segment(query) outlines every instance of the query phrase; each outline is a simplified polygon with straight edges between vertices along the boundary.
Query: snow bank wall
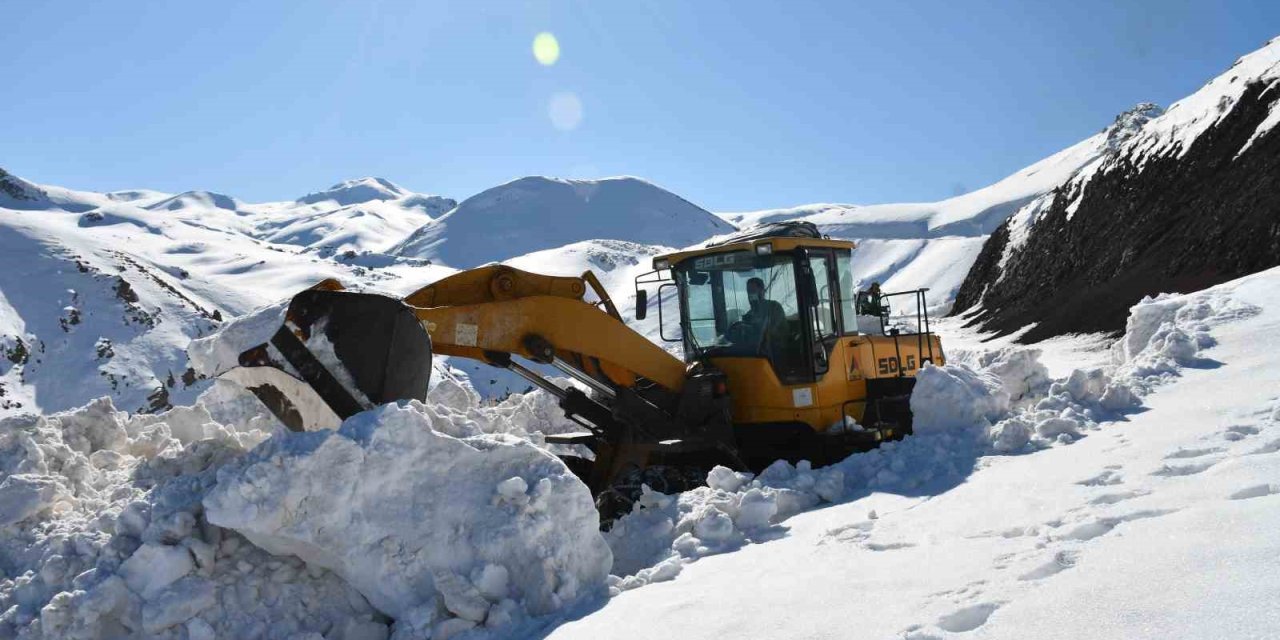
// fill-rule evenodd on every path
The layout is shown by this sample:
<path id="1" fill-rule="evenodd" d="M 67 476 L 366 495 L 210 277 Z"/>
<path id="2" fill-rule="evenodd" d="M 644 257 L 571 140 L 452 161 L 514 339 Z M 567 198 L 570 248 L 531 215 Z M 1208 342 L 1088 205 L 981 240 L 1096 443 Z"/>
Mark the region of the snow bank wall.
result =
<path id="1" fill-rule="evenodd" d="M 598 518 L 590 492 L 558 458 L 524 440 L 501 434 L 486 434 L 459 413 L 414 402 L 404 406 L 391 405 L 352 417 L 337 431 L 279 434 L 249 455 L 219 471 L 217 486 L 204 500 L 210 522 L 237 530 L 263 549 L 279 555 L 291 554 L 343 576 L 385 614 L 423 631 L 446 623 L 452 630 L 480 624 L 504 624 L 514 617 L 547 613 L 602 588 L 612 563 L 611 553 L 598 531 Z"/>

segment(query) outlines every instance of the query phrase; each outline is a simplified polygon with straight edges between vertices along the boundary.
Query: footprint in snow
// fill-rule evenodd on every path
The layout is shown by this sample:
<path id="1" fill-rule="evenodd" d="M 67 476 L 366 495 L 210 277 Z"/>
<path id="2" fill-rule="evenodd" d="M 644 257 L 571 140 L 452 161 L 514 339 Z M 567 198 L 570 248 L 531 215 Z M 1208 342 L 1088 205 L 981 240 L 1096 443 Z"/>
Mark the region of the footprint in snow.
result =
<path id="1" fill-rule="evenodd" d="M 1235 425 L 1228 428 L 1222 432 L 1222 437 L 1229 441 L 1238 441 L 1250 436 L 1258 434 L 1260 431 L 1257 427 L 1246 425 Z"/>
<path id="2" fill-rule="evenodd" d="M 875 520 L 866 521 L 844 525 L 830 529 L 823 533 L 818 542 L 820 546 L 829 542 L 850 543 L 855 544 L 872 551 L 883 551 L 903 549 L 917 546 L 913 543 L 903 542 L 878 543 L 867 541 L 875 524 Z"/>
<path id="3" fill-rule="evenodd" d="M 1113 469 L 1108 469 L 1097 475 L 1074 483 L 1083 486 L 1105 486 L 1121 484 L 1124 476 Z"/>
<path id="4" fill-rule="evenodd" d="M 1272 484 L 1258 484 L 1241 489 L 1228 496 L 1232 500 L 1240 500 L 1256 498 L 1271 495 L 1280 494 L 1280 485 Z"/>
<path id="5" fill-rule="evenodd" d="M 949 632 L 958 633 L 972 631 L 984 625 L 1002 603 L 981 603 L 964 607 L 945 615 L 936 622 L 937 627 Z"/>
<path id="6" fill-rule="evenodd" d="M 1163 459 L 1187 459 L 1201 457 L 1212 454 L 1224 452 L 1224 449 L 1219 447 L 1197 448 L 1186 449 L 1181 448 L 1166 455 Z"/>
<path id="7" fill-rule="evenodd" d="M 897 550 L 915 547 L 916 543 L 902 542 L 878 543 L 866 542 L 861 545 L 867 549 L 873 551 L 880 551 Z"/>
<path id="8" fill-rule="evenodd" d="M 1034 525 L 1023 527 L 1017 526 L 998 531 L 994 530 L 988 530 L 975 534 L 964 536 L 968 539 L 976 539 L 997 538 L 1011 539 L 1035 535 L 1039 534 L 1039 528 Z"/>
<path id="9" fill-rule="evenodd" d="M 1148 495 L 1148 492 L 1139 490 L 1124 491 L 1100 495 L 1090 500 L 1090 504 L 1095 505 L 1107 505 L 1116 504 L 1134 498 Z"/>
<path id="10" fill-rule="evenodd" d="M 1250 452 L 1250 455 L 1256 455 L 1280 452 L 1280 439 L 1277 439 L 1255 450 Z"/>
<path id="11" fill-rule="evenodd" d="M 940 636 L 929 633 L 925 631 L 921 630 L 923 625 L 916 624 L 908 627 L 901 633 L 902 640 L 943 640 Z"/>
<path id="12" fill-rule="evenodd" d="M 1122 523 L 1163 516 L 1176 512 L 1176 508 L 1167 510 L 1147 510 L 1137 511 L 1119 516 L 1100 518 L 1094 521 L 1079 524 L 1061 536 L 1061 539 L 1083 541 L 1090 540 L 1106 534 Z"/>
<path id="13" fill-rule="evenodd" d="M 829 529 L 821 535 L 817 545 L 823 545 L 829 542 L 856 543 L 865 540 L 875 525 L 874 519 L 860 522 L 843 525 Z"/>
<path id="14" fill-rule="evenodd" d="M 1042 564 L 1018 577 L 1020 581 L 1030 581 L 1043 579 L 1064 571 L 1076 565 L 1079 552 L 1075 551 L 1059 551 L 1047 562 Z"/>
<path id="15" fill-rule="evenodd" d="M 1178 477 L 1194 475 L 1201 473 L 1216 465 L 1218 461 L 1201 461 L 1180 465 L 1163 465 L 1158 469 L 1153 472 L 1149 475 L 1161 477 Z"/>

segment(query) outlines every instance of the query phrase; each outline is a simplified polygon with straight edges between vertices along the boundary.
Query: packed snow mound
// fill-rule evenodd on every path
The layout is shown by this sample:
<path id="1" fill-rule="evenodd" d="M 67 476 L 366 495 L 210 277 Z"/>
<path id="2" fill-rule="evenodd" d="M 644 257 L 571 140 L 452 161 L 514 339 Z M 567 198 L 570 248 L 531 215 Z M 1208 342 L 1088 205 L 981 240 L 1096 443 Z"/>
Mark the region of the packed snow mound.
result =
<path id="1" fill-rule="evenodd" d="M 1145 298 L 1131 308 L 1124 336 L 1112 346 L 1112 357 L 1121 373 L 1147 387 L 1177 373 L 1180 368 L 1205 364 L 1199 357 L 1199 351 L 1216 344 L 1209 331 L 1215 326 L 1253 316 L 1262 310 L 1258 307 L 1232 297 L 1233 284 L 1228 284 L 1189 294 L 1164 294 Z"/>
<path id="2" fill-rule="evenodd" d="M 298 199 L 298 204 L 314 204 L 326 202 L 333 202 L 341 206 L 345 206 L 377 200 L 393 200 L 409 196 L 410 192 L 386 179 L 374 177 L 367 177 L 343 181 L 325 190 L 309 194 Z"/>
<path id="3" fill-rule="evenodd" d="M 101 399 L 74 411 L 47 417 L 24 415 L 0 420 L 0 513 L 4 513 L 0 544 L 0 638 L 150 638 L 281 637 L 309 633 L 336 635 L 386 630 L 385 619 L 338 576 L 290 557 L 272 557 L 233 532 L 211 525 L 204 517 L 200 499 L 214 483 L 216 469 L 266 438 L 262 431 L 242 431 L 215 423 L 202 408 L 184 408 L 157 416 L 131 417 L 115 410 L 109 399 Z"/>
<path id="4" fill-rule="evenodd" d="M 218 486 L 203 500 L 211 523 L 237 530 L 261 547 L 279 555 L 291 554 L 342 575 L 381 611 L 419 633 L 441 626 L 505 625 L 517 617 L 545 614 L 602 589 L 613 557 L 598 531 L 598 516 L 590 493 L 559 459 L 521 439 L 483 433 L 479 425 L 454 411 L 413 402 L 403 406 L 390 405 L 349 418 L 338 431 L 280 434 L 218 475 Z"/>
<path id="5" fill-rule="evenodd" d="M 447 215 L 420 228 L 391 252 L 397 255 L 437 260 L 455 268 L 466 268 L 584 240 L 597 239 L 623 239 L 634 242 L 679 247 L 692 245 L 710 236 L 735 230 L 730 224 L 674 194 L 639 178 L 623 177 L 594 180 L 571 180 L 542 177 L 526 177 L 495 187 L 467 199 Z"/>
<path id="6" fill-rule="evenodd" d="M 74 411 L 43 417 L 26 414 L 0 420 L 0 638 L 117 638 L 305 637 L 309 633 L 331 638 L 446 637 L 481 621 L 498 635 L 515 633 L 506 625 L 602 589 L 610 560 L 589 493 L 555 457 L 535 447 L 543 433 L 570 428 L 545 393 L 516 396 L 494 406 L 480 406 L 477 393 L 445 376 L 430 393 L 436 408 L 391 406 L 353 421 L 342 433 L 287 434 L 250 395 L 223 381 L 211 387 L 195 404 L 158 415 L 128 415 L 104 397 Z M 336 513 L 354 514 L 352 496 L 362 491 L 370 499 L 360 504 L 378 516 L 346 525 L 386 552 L 387 565 L 365 565 L 394 591 L 408 581 L 435 589 L 412 596 L 423 605 L 392 621 L 347 580 L 310 559 L 321 547 L 275 555 L 209 520 L 206 499 L 218 483 L 220 470 L 228 479 L 217 504 L 256 508 L 264 523 L 272 522 L 271 500 L 303 500 L 302 489 L 319 486 L 329 474 L 344 481 L 332 496 L 306 498 L 305 505 L 343 501 Z M 454 530 L 426 527 L 442 541 L 411 562 L 391 542 L 424 541 L 423 516 L 421 499 L 408 495 L 424 484 L 397 480 L 421 473 L 441 484 Z M 313 475 L 280 479 L 262 466 L 264 460 L 290 457 Z M 352 470 L 356 452 L 366 461 L 401 460 L 358 478 L 336 475 L 334 470 Z M 427 449 L 467 470 L 450 477 L 440 461 L 422 465 Z M 524 543 L 520 563 L 504 557 Z M 391 527 L 377 539 L 372 531 L 378 522 Z M 472 480 L 477 459 L 484 481 Z M 374 495 L 386 491 L 387 503 L 377 505 Z"/>

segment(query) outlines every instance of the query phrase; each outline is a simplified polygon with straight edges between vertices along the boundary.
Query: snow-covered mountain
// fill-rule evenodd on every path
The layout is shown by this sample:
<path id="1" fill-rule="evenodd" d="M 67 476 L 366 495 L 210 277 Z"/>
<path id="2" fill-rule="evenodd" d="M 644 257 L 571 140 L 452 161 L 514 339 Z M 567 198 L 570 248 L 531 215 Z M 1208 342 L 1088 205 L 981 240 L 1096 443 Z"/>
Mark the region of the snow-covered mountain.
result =
<path id="1" fill-rule="evenodd" d="M 471 256 L 463 265 L 499 259 L 532 271 L 571 275 L 594 269 L 627 317 L 634 315 L 633 276 L 648 269 L 653 254 L 692 244 L 733 227 L 663 189 L 632 177 L 581 182 L 528 177 L 483 193 L 459 205 L 452 199 L 413 192 L 379 177 L 350 180 L 293 201 L 252 203 L 224 194 L 196 190 L 173 194 L 144 189 L 99 193 L 39 185 L 4 172 L 0 182 L 0 306 L 0 413 L 65 410 L 98 396 L 109 396 L 123 409 L 152 411 L 187 402 L 209 385 L 188 373 L 185 348 L 189 340 L 213 329 L 223 320 L 288 296 L 324 278 L 335 277 L 348 285 L 404 294 L 455 271 L 434 254 L 392 250 L 421 238 L 426 230 L 448 234 L 450 250 Z M 475 378 L 475 387 L 489 398 L 527 389 L 527 383 L 474 363 L 453 362 Z M 516 240 L 497 241 L 492 226 L 497 220 Z M 639 327 L 656 338 L 655 319 Z"/>
<path id="2" fill-rule="evenodd" d="M 787 220 L 803 220 L 815 223 L 826 234 L 859 242 L 853 269 L 861 287 L 878 280 L 890 291 L 929 287 L 929 305 L 936 313 L 948 310 L 987 238 L 1007 219 L 1073 178 L 1077 173 L 1114 153 L 1119 143 L 1134 134 L 1148 118 L 1159 113 L 1159 106 L 1143 104 L 1123 113 L 1099 133 L 1031 165 L 990 186 L 938 202 L 865 205 L 819 203 L 781 209 L 719 214 L 723 219 L 740 225 Z"/>
<path id="3" fill-rule="evenodd" d="M 648 244 L 680 247 L 692 245 L 716 234 L 732 231 L 736 228 L 675 194 L 638 178 L 623 177 L 594 180 L 571 180 L 528 176 L 487 190 L 463 201 L 451 212 L 419 229 L 390 252 L 399 256 L 430 259 L 457 268 L 466 268 L 585 240 L 609 239 Z"/>
<path id="4" fill-rule="evenodd" d="M 186 344 L 229 318 L 290 295 L 328 276 L 353 285 L 407 292 L 451 271 L 416 261 L 377 254 L 452 204 L 452 200 L 398 190 L 396 199 L 375 198 L 357 184 L 346 194 L 338 186 L 326 192 L 334 197 L 307 202 L 251 204 L 217 193 L 194 191 L 173 195 L 143 189 L 103 194 L 38 185 L 4 172 L 0 177 L 0 353 L 0 415 L 26 411 L 58 411 L 78 406 L 93 397 L 109 396 L 123 409 L 152 411 L 191 401 L 208 383 L 194 380 L 185 352 Z"/>
<path id="5" fill-rule="evenodd" d="M 1034 325 L 1023 337 L 1029 341 L 1068 332 L 1120 331 L 1129 306 L 1144 296 L 1167 291 L 1191 291 L 1280 264 L 1280 133 L 1274 128 L 1280 121 L 1280 38 L 1236 61 L 1229 69 L 1164 112 L 1129 118 L 1125 125 L 1132 133 L 1108 139 L 1108 152 L 1098 156 L 1058 188 L 1028 203 L 996 230 L 986 243 L 958 294 L 957 310 L 973 310 L 984 327 L 1006 334 Z"/>

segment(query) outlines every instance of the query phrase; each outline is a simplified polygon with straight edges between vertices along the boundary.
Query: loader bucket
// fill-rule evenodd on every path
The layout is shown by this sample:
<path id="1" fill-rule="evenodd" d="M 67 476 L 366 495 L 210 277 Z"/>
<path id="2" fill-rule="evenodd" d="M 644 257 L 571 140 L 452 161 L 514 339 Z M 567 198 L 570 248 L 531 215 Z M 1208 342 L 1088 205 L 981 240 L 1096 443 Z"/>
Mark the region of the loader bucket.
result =
<path id="1" fill-rule="evenodd" d="M 425 400 L 431 371 L 432 348 L 429 336 L 408 305 L 400 300 L 378 294 L 312 289 L 297 294 L 290 302 L 285 322 L 267 342 L 240 353 L 238 366 L 220 376 L 248 389 L 290 429 L 298 431 L 337 427 L 346 417 L 381 404 L 407 399 Z"/>

